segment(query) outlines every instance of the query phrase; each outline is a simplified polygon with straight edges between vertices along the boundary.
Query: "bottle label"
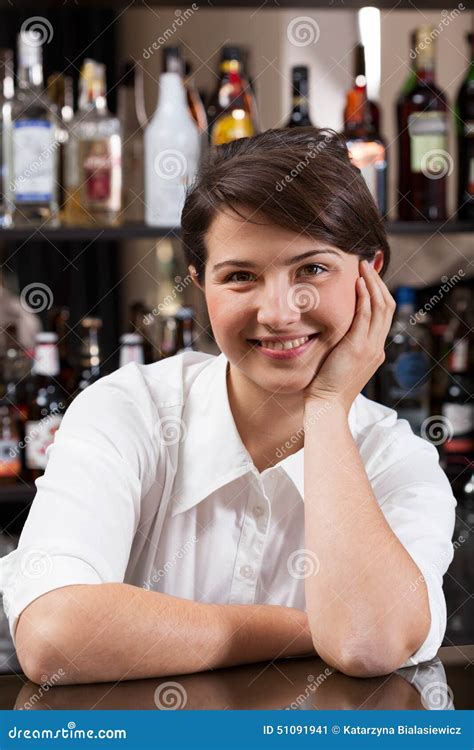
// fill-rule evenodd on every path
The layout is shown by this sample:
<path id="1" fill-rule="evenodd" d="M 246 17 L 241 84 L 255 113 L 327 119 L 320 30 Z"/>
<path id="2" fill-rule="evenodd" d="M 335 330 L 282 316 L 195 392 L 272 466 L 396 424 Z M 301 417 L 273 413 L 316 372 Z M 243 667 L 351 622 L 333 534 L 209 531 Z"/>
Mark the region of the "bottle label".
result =
<path id="1" fill-rule="evenodd" d="M 246 112 L 241 120 L 234 117 L 233 113 L 228 114 L 224 114 L 218 118 L 213 127 L 211 133 L 211 145 L 221 145 L 240 138 L 250 137 L 254 134 L 254 130 L 250 116 Z"/>
<path id="2" fill-rule="evenodd" d="M 416 395 L 427 383 L 429 375 L 429 360 L 426 354 L 422 352 L 407 352 L 400 355 L 394 363 L 394 376 L 399 386 L 404 390 L 410 391 L 410 395 Z"/>
<path id="3" fill-rule="evenodd" d="M 36 347 L 34 364 L 32 370 L 33 374 L 38 374 L 52 376 L 56 376 L 60 371 L 58 350 L 56 344 L 52 343 L 41 343 Z"/>
<path id="4" fill-rule="evenodd" d="M 385 156 L 385 148 L 382 144 L 375 141 L 361 141 L 354 140 L 347 143 L 351 159 L 356 166 L 360 169 L 365 181 L 374 200 L 381 211 L 385 212 L 385 202 L 386 182 L 385 177 L 387 164 Z"/>
<path id="5" fill-rule="evenodd" d="M 433 177 L 438 177 L 439 159 L 443 157 L 443 153 L 447 154 L 447 135 L 448 131 L 446 114 L 440 111 L 435 112 L 418 112 L 410 114 L 408 118 L 408 130 L 410 138 L 410 156 L 411 172 L 429 174 L 431 167 L 433 172 Z M 434 154 L 430 160 L 430 152 L 438 152 L 438 160 Z"/>
<path id="6" fill-rule="evenodd" d="M 13 440 L 4 439 L 0 441 L 0 477 L 13 477 L 18 475 L 21 470 L 21 459 L 20 459 L 18 442 Z"/>
<path id="7" fill-rule="evenodd" d="M 25 443 L 26 447 L 25 451 L 26 465 L 28 469 L 36 469 L 43 470 L 46 468 L 47 460 L 46 453 L 47 449 L 53 442 L 55 433 L 59 428 L 62 419 L 62 415 L 55 415 L 46 416 L 43 420 L 37 421 L 27 421 L 25 427 Z"/>
<path id="8" fill-rule="evenodd" d="M 121 145 L 120 136 L 114 134 L 108 138 L 81 141 L 79 151 L 79 161 L 82 167 L 81 190 L 81 198 L 84 208 L 93 212 L 95 210 L 120 211 L 121 205 Z"/>
<path id="9" fill-rule="evenodd" d="M 451 372 L 466 372 L 468 369 L 469 337 L 467 335 L 465 338 L 456 340 L 450 354 L 450 359 L 449 368 Z"/>
<path id="10" fill-rule="evenodd" d="M 16 202 L 47 202 L 53 199 L 56 157 L 55 152 L 55 146 L 59 145 L 54 142 L 54 131 L 52 122 L 45 120 L 20 120 L 13 123 L 13 190 Z"/>

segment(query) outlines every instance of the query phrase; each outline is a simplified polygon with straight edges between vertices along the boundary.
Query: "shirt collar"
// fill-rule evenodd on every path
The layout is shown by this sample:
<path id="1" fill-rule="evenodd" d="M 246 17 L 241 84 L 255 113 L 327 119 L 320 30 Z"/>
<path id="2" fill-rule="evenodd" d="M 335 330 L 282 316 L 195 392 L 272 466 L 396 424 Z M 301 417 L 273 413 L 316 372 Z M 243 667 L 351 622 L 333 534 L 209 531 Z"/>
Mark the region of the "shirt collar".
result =
<path id="1" fill-rule="evenodd" d="M 189 509 L 207 497 L 213 492 L 248 472 L 258 472 L 238 432 L 230 406 L 227 388 L 227 357 L 222 353 L 201 368 L 190 386 L 185 385 L 184 404 L 181 418 L 185 425 L 185 438 L 180 442 L 177 469 L 174 483 L 172 516 Z M 302 499 L 304 498 L 304 448 L 283 458 L 273 469 L 283 469 L 295 485 Z M 354 404 L 349 414 L 349 427 L 355 429 Z"/>

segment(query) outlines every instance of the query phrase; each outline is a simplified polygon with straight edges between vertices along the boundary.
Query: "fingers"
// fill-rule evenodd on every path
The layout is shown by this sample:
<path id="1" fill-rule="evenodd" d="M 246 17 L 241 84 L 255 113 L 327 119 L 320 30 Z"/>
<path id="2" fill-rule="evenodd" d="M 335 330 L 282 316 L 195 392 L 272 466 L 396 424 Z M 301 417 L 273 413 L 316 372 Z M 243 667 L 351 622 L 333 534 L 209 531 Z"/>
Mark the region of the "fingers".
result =
<path id="1" fill-rule="evenodd" d="M 395 302 L 383 281 L 373 267 L 366 262 L 360 262 L 361 272 L 366 281 L 370 297 L 371 309 L 371 321 L 369 334 L 382 345 L 389 331 L 395 308 Z"/>

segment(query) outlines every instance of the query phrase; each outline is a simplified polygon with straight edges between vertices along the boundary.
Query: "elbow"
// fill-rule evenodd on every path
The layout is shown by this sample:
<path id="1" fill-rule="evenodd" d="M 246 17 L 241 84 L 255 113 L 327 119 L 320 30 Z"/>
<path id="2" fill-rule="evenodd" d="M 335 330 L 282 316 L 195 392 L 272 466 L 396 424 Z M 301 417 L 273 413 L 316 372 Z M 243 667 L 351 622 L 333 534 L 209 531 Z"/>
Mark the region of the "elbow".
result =
<path id="1" fill-rule="evenodd" d="M 39 623 L 35 620 L 26 622 L 21 615 L 16 630 L 16 650 L 19 663 L 25 675 L 33 682 L 40 685 L 45 684 L 64 684 L 71 681 L 65 679 L 67 671 L 66 667 L 70 662 L 63 642 L 59 645 L 57 634 L 51 631 L 51 624 Z"/>
<path id="2" fill-rule="evenodd" d="M 331 649 L 331 655 L 324 659 L 331 667 L 348 676 L 359 678 L 369 678 L 387 675 L 399 669 L 406 659 L 401 649 L 392 649 L 374 644 L 369 645 L 355 644 L 349 646 L 345 644 L 336 649 Z"/>

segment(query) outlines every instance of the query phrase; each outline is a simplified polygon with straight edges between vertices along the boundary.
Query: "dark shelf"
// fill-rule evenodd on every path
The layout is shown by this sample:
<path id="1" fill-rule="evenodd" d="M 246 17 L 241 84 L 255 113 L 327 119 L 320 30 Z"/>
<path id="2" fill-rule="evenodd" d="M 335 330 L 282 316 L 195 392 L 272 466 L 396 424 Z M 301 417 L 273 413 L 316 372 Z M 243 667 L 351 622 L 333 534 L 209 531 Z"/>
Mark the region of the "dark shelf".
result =
<path id="1" fill-rule="evenodd" d="M 402 234 L 406 235 L 415 234 L 432 234 L 439 233 L 443 234 L 462 233 L 470 233 L 474 232 L 474 222 L 449 220 L 450 221 L 438 221 L 434 222 L 420 221 L 390 221 L 386 222 L 386 226 L 388 234 Z"/>
<path id="2" fill-rule="evenodd" d="M 27 505 L 31 503 L 36 493 L 36 485 L 21 482 L 17 484 L 7 485 L 0 485 L 0 507 L 7 503 L 18 503 Z"/>
<path id="3" fill-rule="evenodd" d="M 305 3 L 300 0 L 203 0 L 198 3 L 200 9 L 210 10 L 218 8 L 250 8 L 263 10 L 268 9 L 296 8 L 349 9 L 358 9 L 367 5 L 366 0 L 305 0 Z M 81 0 L 81 8 L 114 8 L 122 11 L 129 8 L 143 8 L 150 6 L 175 9 L 176 4 L 171 0 L 132 0 Z M 379 8 L 388 10 L 403 9 L 416 11 L 427 10 L 443 10 L 446 6 L 445 0 L 416 0 L 416 4 L 413 0 L 375 0 L 373 5 Z M 56 8 L 65 6 L 65 0 L 43 0 L 42 8 Z M 16 0 L 15 6 L 35 10 L 33 0 Z M 0 0 L 0 8 L 10 9 L 12 0 Z"/>
<path id="4" fill-rule="evenodd" d="M 112 240 L 119 241 L 144 238 L 155 239 L 153 238 L 180 237 L 180 227 L 169 227 L 163 228 L 140 225 L 127 225 L 115 228 L 74 227 L 46 228 L 17 228 L 0 230 L 0 241 L 87 241 L 91 242 L 96 241 Z M 389 221 L 386 224 L 387 232 L 392 235 L 426 235 L 438 233 L 474 233 L 474 222 L 447 221 L 443 222 L 427 222 L 421 221 L 411 222 Z"/>
<path id="5" fill-rule="evenodd" d="M 119 227 L 68 227 L 50 228 L 46 227 L 16 228 L 0 230 L 0 240 L 9 241 L 41 241 L 45 240 L 56 241 L 86 241 L 123 240 L 139 238 L 160 238 L 179 235 L 179 228 L 161 228 L 136 224 L 138 225 L 126 225 Z"/>

